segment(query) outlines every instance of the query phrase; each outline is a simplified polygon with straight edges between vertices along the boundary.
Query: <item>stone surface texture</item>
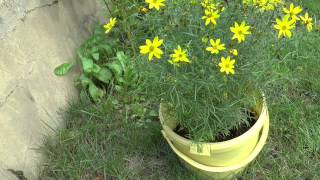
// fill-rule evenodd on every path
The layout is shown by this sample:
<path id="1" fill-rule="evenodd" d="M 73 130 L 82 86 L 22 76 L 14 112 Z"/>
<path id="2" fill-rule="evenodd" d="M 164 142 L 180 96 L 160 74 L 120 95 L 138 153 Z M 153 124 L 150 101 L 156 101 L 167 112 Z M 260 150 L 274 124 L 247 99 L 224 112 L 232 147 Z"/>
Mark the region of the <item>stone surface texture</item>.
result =
<path id="1" fill-rule="evenodd" d="M 96 22 L 102 21 L 104 14 L 102 0 L 0 0 L 0 120 L 0 179 L 15 179 L 7 169 L 12 169 L 16 171 L 23 171 L 25 176 L 29 179 L 38 179 L 38 174 L 41 167 L 40 165 L 43 158 L 37 149 L 39 148 L 44 140 L 45 136 L 53 131 L 51 130 L 63 125 L 59 116 L 59 109 L 64 107 L 72 97 L 76 97 L 77 93 L 73 86 L 73 76 L 59 77 L 54 76 L 53 69 L 58 65 L 71 59 L 74 55 L 74 51 L 85 39 L 90 33 Z"/>

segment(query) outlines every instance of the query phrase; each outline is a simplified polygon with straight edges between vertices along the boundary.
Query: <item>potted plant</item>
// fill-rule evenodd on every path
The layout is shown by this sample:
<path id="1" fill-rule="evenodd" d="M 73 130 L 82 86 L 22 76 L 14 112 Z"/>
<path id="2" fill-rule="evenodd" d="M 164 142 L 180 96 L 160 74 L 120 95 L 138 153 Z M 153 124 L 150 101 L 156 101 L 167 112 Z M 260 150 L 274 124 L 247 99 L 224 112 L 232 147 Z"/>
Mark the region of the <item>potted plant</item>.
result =
<path id="1" fill-rule="evenodd" d="M 134 59 L 134 63 L 139 76 L 139 91 L 149 98 L 154 100 L 160 104 L 159 115 L 163 130 L 163 135 L 172 149 L 187 166 L 203 174 L 218 178 L 228 178 L 239 172 L 259 154 L 267 139 L 269 128 L 269 117 L 267 103 L 268 94 L 272 91 L 272 83 L 281 77 L 272 69 L 282 65 L 285 60 L 287 53 L 284 47 L 287 43 L 298 42 L 301 32 L 312 31 L 313 21 L 308 13 L 302 14 L 302 8 L 281 0 L 239 0 L 235 1 L 219 0 L 147 0 L 134 2 L 127 0 L 122 1 L 112 0 L 110 13 L 112 17 L 105 26 L 106 32 L 111 36 L 118 39 L 121 49 Z M 111 29 L 117 25 L 117 31 Z"/>
<path id="2" fill-rule="evenodd" d="M 161 101 L 159 115 L 163 129 L 162 133 L 175 153 L 189 166 L 205 174 L 218 178 L 224 178 L 229 177 L 240 171 L 251 161 L 255 158 L 262 148 L 266 140 L 269 128 L 269 118 L 266 97 L 272 89 L 270 84 L 280 77 L 273 71 L 274 67 L 280 65 L 284 58 L 285 51 L 282 47 L 288 42 L 297 41 L 299 37 L 295 37 L 295 32 L 312 31 L 313 26 L 312 19 L 307 13 L 302 14 L 302 8 L 281 0 L 258 1 L 260 0 L 226 1 L 214 1 L 206 0 L 200 1 L 172 0 L 147 0 L 136 5 L 138 6 L 145 5 L 142 12 L 138 17 L 129 34 L 135 34 L 130 39 L 134 48 L 139 46 L 140 54 L 135 57 L 138 70 L 143 78 L 142 88 L 148 97 Z"/>

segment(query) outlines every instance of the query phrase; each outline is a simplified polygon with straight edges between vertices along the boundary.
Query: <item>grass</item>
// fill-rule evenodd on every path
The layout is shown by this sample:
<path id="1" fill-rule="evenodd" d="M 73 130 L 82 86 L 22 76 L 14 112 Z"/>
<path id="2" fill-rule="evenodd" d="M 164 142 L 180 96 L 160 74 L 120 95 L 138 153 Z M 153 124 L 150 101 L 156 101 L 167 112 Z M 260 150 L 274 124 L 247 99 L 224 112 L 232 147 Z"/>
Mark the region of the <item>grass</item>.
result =
<path id="1" fill-rule="evenodd" d="M 42 150 L 47 157 L 40 176 L 41 179 L 93 179 L 97 180 L 106 179 L 201 179 L 184 167 L 161 136 L 159 123 L 155 112 L 157 108 L 141 97 L 137 96 L 130 100 L 125 96 L 111 95 L 99 104 L 92 104 L 86 96 L 82 96 L 78 101 L 71 102 L 67 110 L 63 113 L 66 124 L 66 128 L 57 131 L 57 135 L 48 139 Z M 320 41 L 320 32 L 313 32 L 310 37 L 301 37 L 301 44 L 290 44 L 286 47 L 290 53 L 286 54 L 280 63 L 274 67 L 279 76 L 279 80 L 270 86 L 277 89 L 277 94 L 268 94 L 268 102 L 271 119 L 270 134 L 268 141 L 261 153 L 237 179 L 320 179 L 320 55 L 319 43 Z M 306 0 L 305 6 L 310 8 L 314 13 L 320 13 L 320 3 L 316 0 L 312 1 Z"/>
<path id="2" fill-rule="evenodd" d="M 59 131 L 57 136 L 48 140 L 44 151 L 49 158 L 48 163 L 44 165 L 44 169 L 41 176 L 43 180 L 53 176 L 58 179 L 93 179 L 98 177 L 102 179 L 130 179 L 134 177 L 138 177 L 144 179 L 156 179 L 159 177 L 166 179 L 179 174 L 179 177 L 193 177 L 190 173 L 181 166 L 176 166 L 179 162 L 161 137 L 159 124 L 155 116 L 149 116 L 149 120 L 142 119 L 138 116 L 140 109 L 136 108 L 137 104 L 119 101 L 120 98 L 112 97 L 98 105 L 93 105 L 88 99 L 84 98 L 79 102 L 71 103 L 65 115 L 67 121 L 66 128 Z"/>

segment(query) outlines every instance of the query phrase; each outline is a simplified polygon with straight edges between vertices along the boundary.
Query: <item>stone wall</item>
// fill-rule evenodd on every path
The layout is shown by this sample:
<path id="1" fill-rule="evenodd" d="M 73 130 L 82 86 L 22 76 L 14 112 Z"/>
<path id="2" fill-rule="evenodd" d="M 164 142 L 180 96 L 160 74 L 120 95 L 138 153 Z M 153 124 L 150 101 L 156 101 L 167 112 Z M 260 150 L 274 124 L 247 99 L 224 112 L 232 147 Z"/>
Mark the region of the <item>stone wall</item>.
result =
<path id="1" fill-rule="evenodd" d="M 7 174 L 7 169 L 22 170 L 28 179 L 37 179 L 40 164 L 42 157 L 36 149 L 40 146 L 43 141 L 46 134 L 58 126 L 62 123 L 57 112 L 66 105 L 67 101 L 78 94 L 73 86 L 73 77 L 69 76 L 60 78 L 54 76 L 53 69 L 58 65 L 73 57 L 75 48 L 79 46 L 90 33 L 90 31 L 97 21 L 103 20 L 103 6 L 101 0 L 0 0 L 0 119 L 0 179 L 9 179 L 11 173 Z"/>

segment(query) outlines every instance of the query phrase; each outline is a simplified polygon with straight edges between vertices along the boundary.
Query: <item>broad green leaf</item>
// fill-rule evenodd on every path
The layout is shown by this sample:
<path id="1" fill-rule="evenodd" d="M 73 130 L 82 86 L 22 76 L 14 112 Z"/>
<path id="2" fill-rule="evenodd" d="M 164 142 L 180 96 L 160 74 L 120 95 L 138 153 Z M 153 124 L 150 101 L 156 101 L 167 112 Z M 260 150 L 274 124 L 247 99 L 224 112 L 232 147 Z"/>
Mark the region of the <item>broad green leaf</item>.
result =
<path id="1" fill-rule="evenodd" d="M 93 53 L 99 52 L 97 51 L 99 50 L 98 47 L 94 46 L 91 50 L 90 52 Z"/>
<path id="2" fill-rule="evenodd" d="M 80 78 L 79 76 L 79 81 L 82 87 L 85 88 L 90 84 L 93 83 L 91 79 L 88 78 L 88 77 L 83 74 L 81 74 Z"/>
<path id="3" fill-rule="evenodd" d="M 110 45 L 106 44 L 101 44 L 103 45 L 98 46 L 104 49 L 108 55 L 111 55 L 112 53 L 112 49 Z"/>
<path id="4" fill-rule="evenodd" d="M 97 73 L 94 74 L 95 77 L 99 80 L 105 83 L 109 83 L 110 79 L 111 81 L 112 75 L 112 74 L 110 70 L 106 68 L 101 68 L 101 70 Z"/>
<path id="5" fill-rule="evenodd" d="M 101 67 L 99 65 L 95 64 L 93 64 L 92 71 L 94 73 L 99 73 L 101 71 Z"/>
<path id="6" fill-rule="evenodd" d="M 89 86 L 89 93 L 93 100 L 96 102 L 100 101 L 100 100 L 103 95 L 103 91 L 97 87 L 94 83 L 90 83 Z"/>
<path id="7" fill-rule="evenodd" d="M 94 60 L 98 61 L 100 56 L 98 52 L 94 53 L 91 54 Z"/>
<path id="8" fill-rule="evenodd" d="M 123 68 L 122 67 L 119 63 L 115 62 L 114 62 L 110 64 L 108 64 L 108 66 L 110 69 L 115 75 L 116 76 L 118 77 L 119 75 L 120 77 L 123 71 Z"/>
<path id="9" fill-rule="evenodd" d="M 83 69 L 85 73 L 90 73 L 92 71 L 93 67 L 94 63 L 93 65 L 93 60 L 89 58 L 83 57 L 81 59 Z"/>
<path id="10" fill-rule="evenodd" d="M 124 53 L 125 52 L 119 51 L 121 52 L 117 52 L 117 58 L 121 64 L 123 70 L 125 71 L 125 70 L 126 64 L 125 66 L 127 59 L 127 58 Z"/>
<path id="11" fill-rule="evenodd" d="M 54 71 L 55 75 L 60 76 L 62 76 L 66 74 L 71 70 L 74 65 L 74 63 L 66 63 L 62 64 L 57 67 L 56 67 Z"/>

